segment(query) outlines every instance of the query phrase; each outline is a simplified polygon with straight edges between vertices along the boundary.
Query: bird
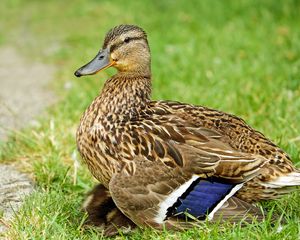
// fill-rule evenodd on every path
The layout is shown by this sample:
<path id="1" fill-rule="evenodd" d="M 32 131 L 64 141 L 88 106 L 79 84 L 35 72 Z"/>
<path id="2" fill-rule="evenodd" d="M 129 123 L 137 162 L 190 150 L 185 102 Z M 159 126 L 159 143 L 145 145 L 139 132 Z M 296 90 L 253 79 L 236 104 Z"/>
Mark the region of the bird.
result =
<path id="1" fill-rule="evenodd" d="M 202 106 L 168 100 L 151 100 L 151 54 L 146 32 L 140 26 L 123 24 L 112 28 L 106 35 L 101 49 L 91 61 L 78 69 L 74 74 L 78 77 L 92 75 L 111 67 L 116 69 L 118 73 L 107 79 L 100 93 L 83 113 L 76 135 L 77 148 L 91 173 L 103 186 L 120 212 L 139 227 L 150 227 L 156 229 L 173 229 L 180 230 L 190 228 L 203 221 L 251 222 L 255 220 L 263 220 L 265 213 L 255 204 L 261 201 L 275 199 L 298 189 L 300 182 L 300 172 L 294 165 L 288 154 L 261 133 L 252 128 L 242 119 L 234 115 Z"/>

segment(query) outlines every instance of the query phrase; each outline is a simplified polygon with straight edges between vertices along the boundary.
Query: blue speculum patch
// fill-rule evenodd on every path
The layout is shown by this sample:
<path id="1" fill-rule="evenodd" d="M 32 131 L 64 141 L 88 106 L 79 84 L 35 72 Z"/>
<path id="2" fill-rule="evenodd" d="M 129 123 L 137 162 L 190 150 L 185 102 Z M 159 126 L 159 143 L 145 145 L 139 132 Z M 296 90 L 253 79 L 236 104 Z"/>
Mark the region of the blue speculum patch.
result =
<path id="1" fill-rule="evenodd" d="M 169 208 L 167 213 L 167 217 L 174 215 L 181 216 L 185 216 L 185 212 L 197 218 L 201 219 L 205 219 L 206 215 L 210 213 L 216 206 L 217 204 L 225 198 L 227 194 L 229 194 L 233 187 L 235 187 L 235 184 L 224 183 L 219 179 L 212 178 L 210 179 L 203 179 L 199 178 L 195 180 L 182 196 L 180 196 L 174 205 Z"/>

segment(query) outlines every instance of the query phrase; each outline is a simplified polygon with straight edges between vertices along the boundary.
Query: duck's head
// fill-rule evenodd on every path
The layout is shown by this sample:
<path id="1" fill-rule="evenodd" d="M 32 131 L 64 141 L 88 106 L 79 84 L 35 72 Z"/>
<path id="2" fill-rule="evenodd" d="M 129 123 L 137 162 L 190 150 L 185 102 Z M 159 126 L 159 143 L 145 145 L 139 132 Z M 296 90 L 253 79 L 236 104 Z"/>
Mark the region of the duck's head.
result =
<path id="1" fill-rule="evenodd" d="M 79 77 L 81 76 L 94 74 L 109 67 L 115 67 L 118 71 L 123 72 L 150 72 L 150 52 L 149 48 L 146 34 L 144 30 L 137 26 L 133 25 L 119 25 L 110 30 L 106 35 L 102 48 L 95 57 L 95 58 L 85 65 L 80 68 L 75 72 L 75 76 Z"/>

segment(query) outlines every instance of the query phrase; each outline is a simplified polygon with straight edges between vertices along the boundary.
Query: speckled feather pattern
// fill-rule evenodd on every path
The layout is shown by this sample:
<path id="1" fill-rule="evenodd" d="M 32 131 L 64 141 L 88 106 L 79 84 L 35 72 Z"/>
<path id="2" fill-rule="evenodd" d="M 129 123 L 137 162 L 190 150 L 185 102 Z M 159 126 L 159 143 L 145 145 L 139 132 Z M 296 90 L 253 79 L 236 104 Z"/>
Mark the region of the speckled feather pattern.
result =
<path id="1" fill-rule="evenodd" d="M 132 25 L 119 25 L 109 31 L 106 35 L 105 40 L 104 38 L 103 48 L 106 48 L 109 44 L 109 43 L 113 41 L 121 35 L 125 34 L 132 31 L 136 32 L 139 36 L 145 38 L 143 39 L 147 39 L 147 35 L 145 31 L 142 29 L 136 26 Z"/>
<path id="2" fill-rule="evenodd" d="M 241 190 L 239 194 L 242 199 L 249 201 L 256 201 L 267 198 L 264 191 L 259 194 L 251 194 L 251 185 L 256 186 L 252 191 L 257 192 L 257 183 L 270 180 L 286 173 L 292 172 L 294 169 L 287 154 L 260 133 L 254 130 L 238 117 L 204 107 L 168 101 L 150 101 L 150 76 L 145 77 L 118 75 L 107 81 L 100 96 L 95 99 L 83 116 L 77 135 L 78 148 L 94 176 L 107 187 L 111 176 L 125 166 L 130 173 L 134 167 L 131 161 L 135 156 L 143 155 L 150 161 L 155 161 L 163 159 L 164 163 L 170 167 L 177 165 L 182 166 L 187 163 L 183 151 L 187 151 L 180 147 L 180 143 L 187 147 L 187 143 L 192 145 L 195 141 L 209 144 L 221 144 L 233 150 L 243 158 L 252 159 L 261 155 L 266 162 L 261 174 L 247 183 L 247 192 Z M 219 160 L 218 146 L 205 150 L 211 152 L 215 162 Z M 223 169 L 230 175 L 227 169 Z M 165 158 L 166 154 L 170 157 Z M 254 163 L 253 167 L 257 167 Z"/>
<path id="3" fill-rule="evenodd" d="M 250 127 L 244 120 L 233 115 L 201 106 L 171 101 L 154 101 L 150 98 L 151 92 L 150 52 L 145 32 L 141 28 L 130 25 L 122 25 L 112 29 L 106 36 L 103 47 L 109 49 L 118 73 L 107 80 L 99 96 L 97 96 L 82 116 L 77 133 L 77 143 L 78 149 L 94 177 L 100 181 L 108 190 L 117 208 L 137 225 L 146 225 L 157 228 L 162 230 L 162 225 L 156 220 L 158 216 L 164 216 L 166 208 L 165 203 L 169 201 L 168 197 L 184 184 L 196 176 L 204 179 L 214 177 L 233 184 L 243 184 L 242 188 L 222 206 L 216 214 L 224 219 L 240 220 L 245 218 L 248 212 L 253 214 L 259 219 L 263 218 L 261 211 L 250 203 L 254 202 L 277 198 L 294 189 L 290 186 L 298 184 L 274 186 L 273 182 L 283 176 L 287 176 L 292 172 L 299 183 L 300 173 L 294 167 L 288 155 L 281 149 L 259 132 Z M 167 227 L 184 228 L 191 225 L 185 222 L 179 222 L 171 217 L 164 222 Z"/>

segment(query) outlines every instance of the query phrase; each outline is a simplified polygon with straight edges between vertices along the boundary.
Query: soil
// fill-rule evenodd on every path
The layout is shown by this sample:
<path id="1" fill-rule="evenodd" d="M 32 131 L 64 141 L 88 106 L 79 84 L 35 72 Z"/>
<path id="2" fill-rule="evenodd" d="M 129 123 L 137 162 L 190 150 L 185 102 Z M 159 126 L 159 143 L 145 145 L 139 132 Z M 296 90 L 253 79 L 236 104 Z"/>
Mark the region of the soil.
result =
<path id="1" fill-rule="evenodd" d="M 47 87 L 53 78 L 54 68 L 42 63 L 30 63 L 14 49 L 10 47 L 6 47 L 4 48 L 0 48 L 0 141 L 6 139 L 10 131 L 16 130 L 34 123 L 34 119 L 53 101 L 53 94 Z"/>
<path id="2" fill-rule="evenodd" d="M 14 214 L 18 209 L 21 205 L 25 196 L 29 195 L 33 190 L 33 184 L 28 177 L 24 174 L 16 170 L 12 166 L 0 164 L 0 169 L 1 174 L 0 185 L 0 208 L 1 214 L 0 233 L 6 230 L 9 225 L 9 220 L 12 219 Z"/>
<path id="3" fill-rule="evenodd" d="M 30 62 L 24 57 L 19 54 L 17 50 L 11 47 L 2 47 L 0 50 L 0 142 L 6 140 L 8 135 L 12 132 L 17 131 L 21 128 L 37 123 L 35 119 L 42 114 L 44 109 L 52 103 L 53 103 L 54 95 L 48 88 L 50 82 L 53 78 L 55 69 L 51 66 L 37 62 Z M 16 170 L 13 166 L 9 165 L 0 164 L 0 233 L 4 231 L 9 226 L 9 222 L 20 206 L 25 196 L 29 195 L 34 189 L 33 184 L 28 176 Z"/>

